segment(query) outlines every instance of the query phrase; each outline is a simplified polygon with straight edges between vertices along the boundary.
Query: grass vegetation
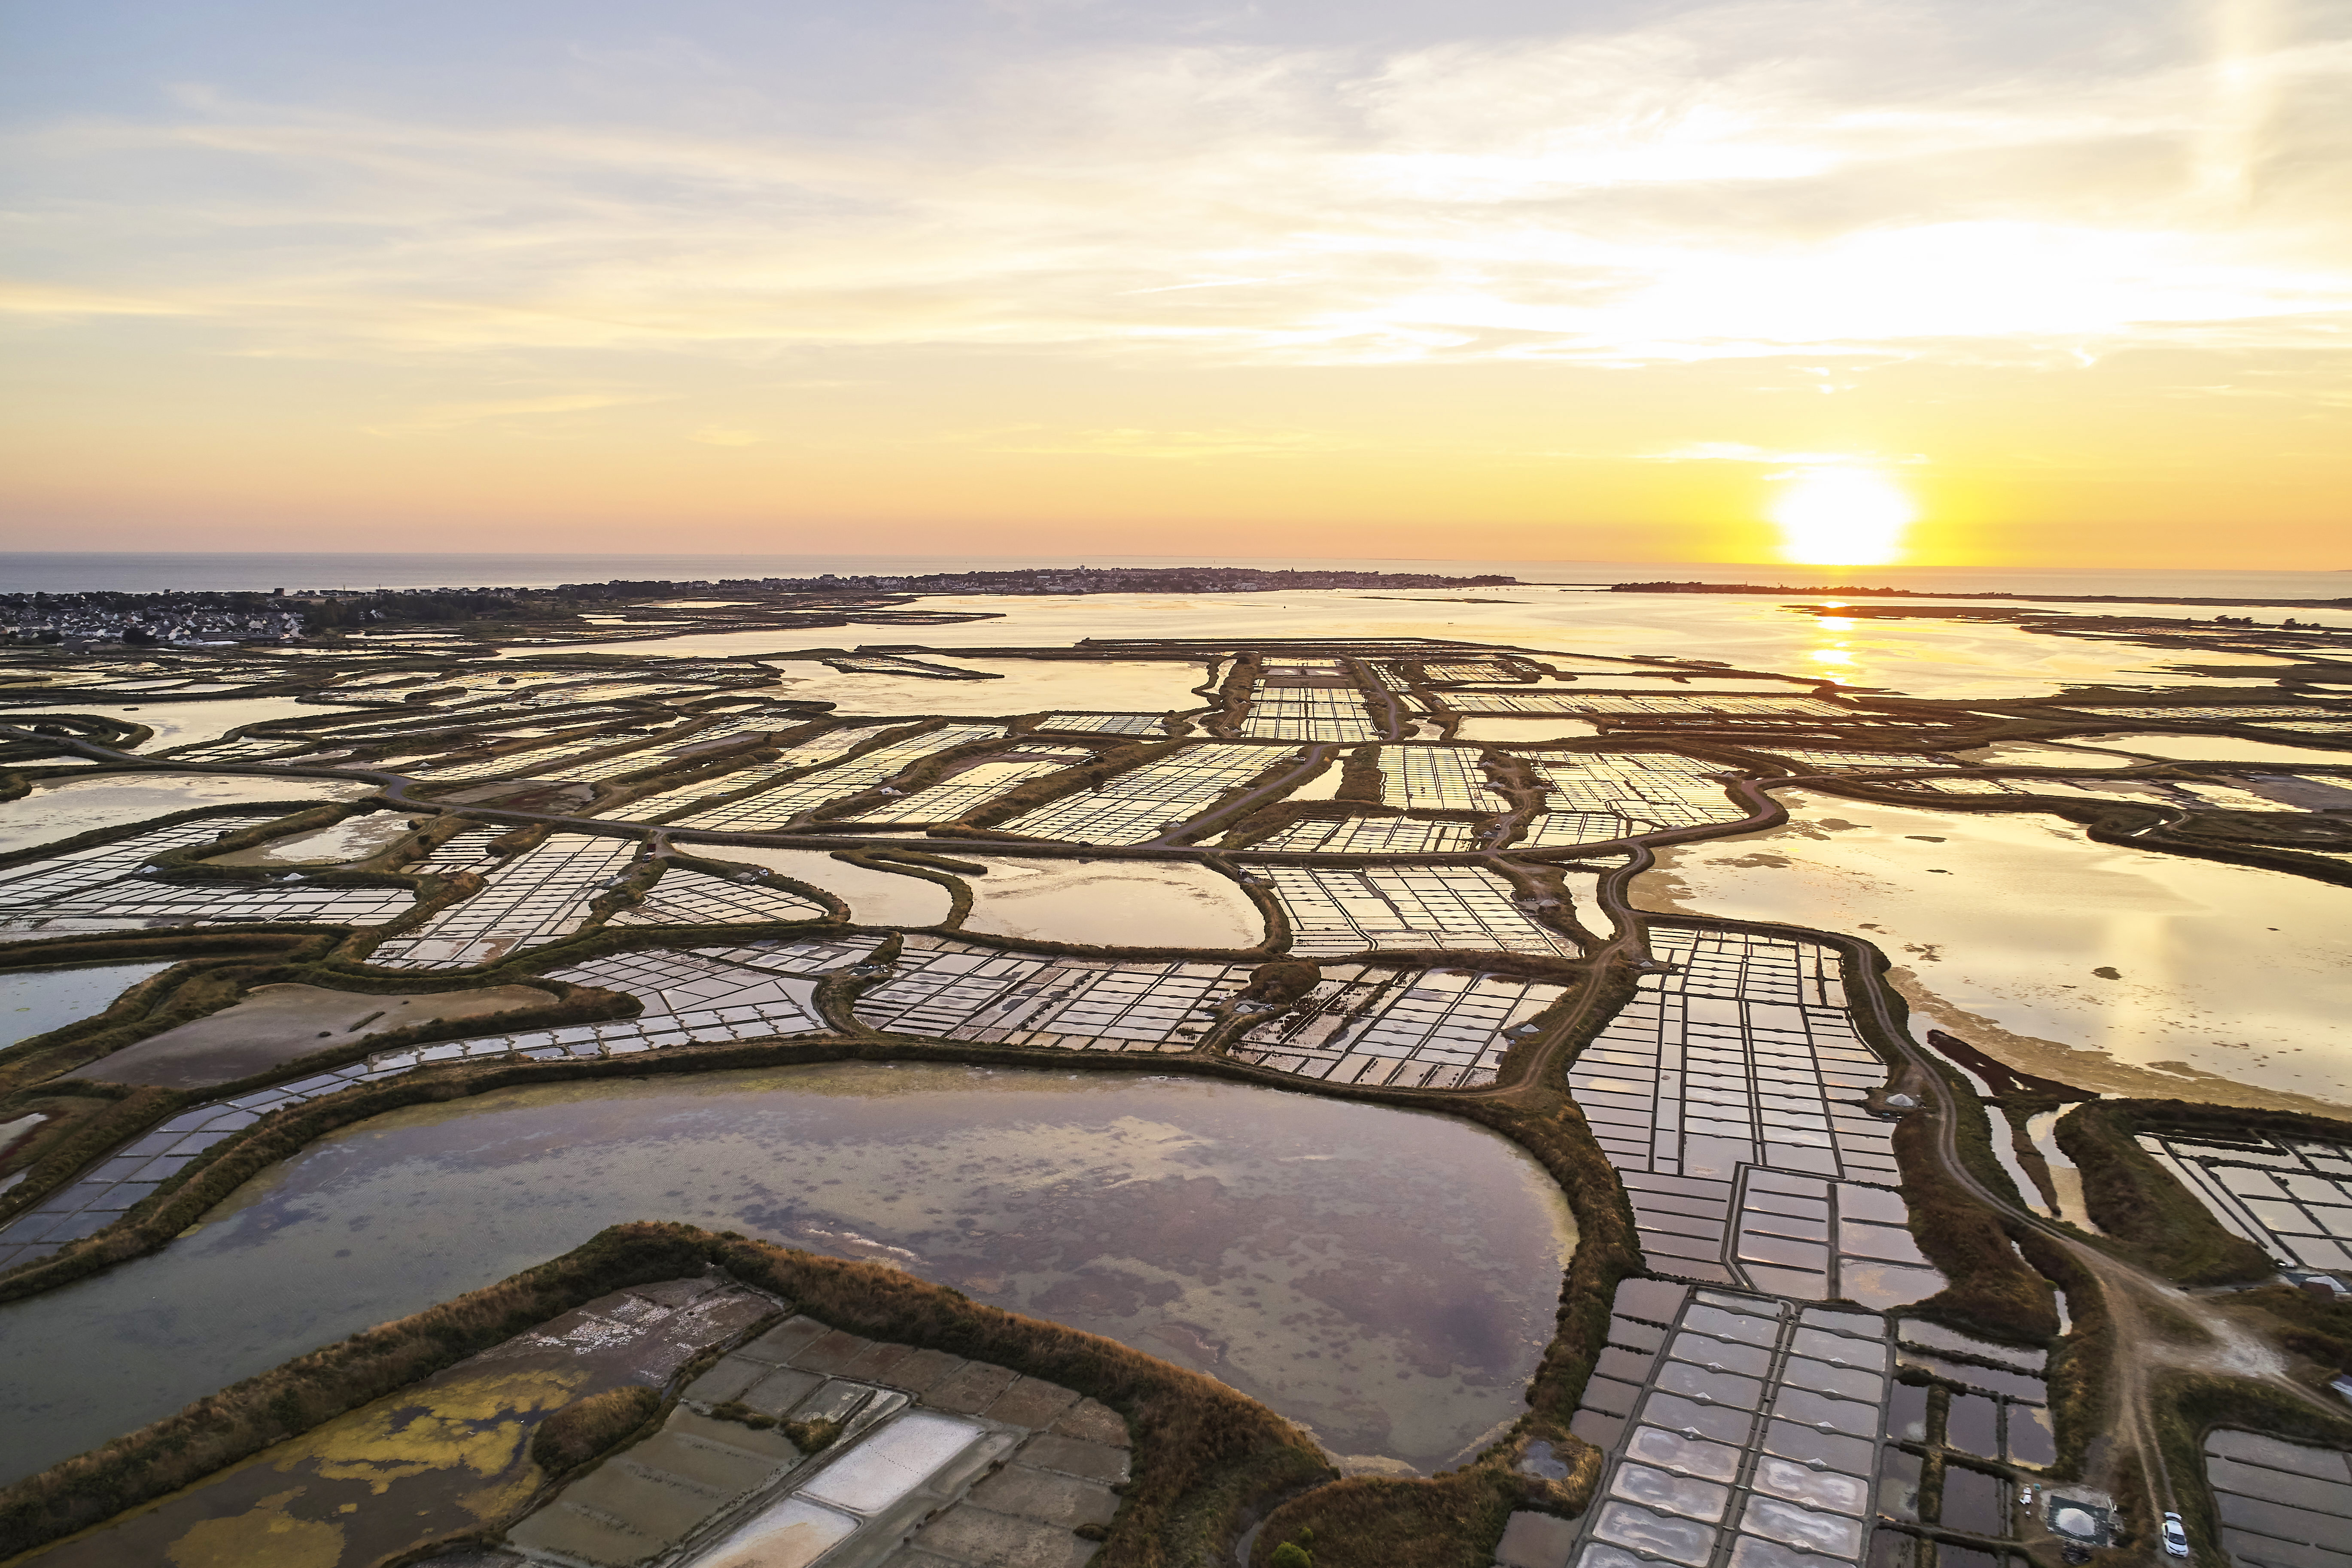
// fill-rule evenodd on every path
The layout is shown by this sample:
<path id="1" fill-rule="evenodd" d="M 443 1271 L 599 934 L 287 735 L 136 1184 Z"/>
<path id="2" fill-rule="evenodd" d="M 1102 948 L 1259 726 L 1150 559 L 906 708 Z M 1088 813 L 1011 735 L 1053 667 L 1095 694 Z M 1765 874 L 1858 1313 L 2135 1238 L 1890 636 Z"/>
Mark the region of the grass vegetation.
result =
<path id="1" fill-rule="evenodd" d="M 2045 1367 L 2046 1392 L 2059 1448 L 2053 1473 L 2069 1477 L 2083 1476 L 2090 1442 L 2104 1429 L 2116 1344 L 2103 1288 L 2060 1245 L 2042 1232 L 2028 1228 L 2018 1238 L 2019 1248 L 2033 1267 L 2064 1291 L 2070 1319 L 2068 1332 L 2053 1344 Z"/>
<path id="2" fill-rule="evenodd" d="M 1379 764 L 1378 747 L 1370 745 L 1359 745 L 1346 753 L 1342 769 L 1342 779 L 1334 794 L 1334 800 L 1360 805 L 1382 805 L 1383 776 Z"/>
<path id="3" fill-rule="evenodd" d="M 2227 1136 L 2251 1128 L 2352 1141 L 2352 1125 L 2315 1118 L 2171 1101 L 2100 1101 L 2079 1106 L 2056 1124 L 2056 1142 L 2081 1171 L 2086 1213 L 2104 1231 L 2149 1267 L 2184 1285 L 2220 1284 L 2264 1277 L 2275 1270 L 2262 1249 L 2225 1229 L 2205 1207 L 2137 1145 L 2136 1136 L 2141 1130 L 2166 1127 Z"/>
<path id="4" fill-rule="evenodd" d="M 1150 762 L 1177 749 L 1181 743 L 1171 740 L 1143 740 L 1116 747 L 1073 767 L 1025 780 L 968 811 L 955 828 L 971 830 L 993 827 L 1103 782 L 1114 775 Z"/>
<path id="5" fill-rule="evenodd" d="M 2024 1261 L 2000 1218 L 1943 1173 L 1936 1148 L 1937 1124 L 1926 1114 L 1912 1114 L 1897 1123 L 1893 1140 L 1912 1233 L 1922 1252 L 1947 1277 L 1948 1286 L 1910 1312 L 1999 1343 L 2045 1346 L 2060 1329 L 2050 1283 Z M 1992 1155 L 1989 1118 L 1973 1094 L 1955 1092 L 1959 1119 L 1957 1143 L 1973 1175 L 1997 1191 L 2011 1182 Z"/>
<path id="6" fill-rule="evenodd" d="M 1259 653 L 1247 649 L 1234 655 L 1217 688 L 1214 709 L 1202 716 L 1202 727 L 1213 737 L 1229 739 L 1237 737 L 1257 679 L 1262 674 L 1263 664 Z"/>
<path id="7" fill-rule="evenodd" d="M 831 1446 L 841 1434 L 842 1423 L 825 1417 L 785 1422 L 782 1427 L 785 1436 L 803 1454 L 815 1454 Z"/>
<path id="8" fill-rule="evenodd" d="M 1250 980 L 1236 998 L 1281 1008 L 1309 993 L 1321 979 L 1321 969 L 1312 962 L 1287 957 L 1260 965 L 1253 970 Z"/>
<path id="9" fill-rule="evenodd" d="M 650 1420 L 664 1404 L 660 1393 L 650 1387 L 634 1385 L 608 1389 L 565 1405 L 541 1421 L 530 1444 L 530 1459 L 551 1477 L 575 1469 L 618 1446 Z"/>
<path id="10" fill-rule="evenodd" d="M 1252 1553 L 1252 1568 L 1284 1568 L 1282 1553 L 1317 1568 L 1486 1568 L 1521 1492 L 1513 1475 L 1496 1467 L 1480 1467 L 1424 1481 L 1355 1477 L 1315 1489 L 1276 1509 L 1266 1520 Z"/>

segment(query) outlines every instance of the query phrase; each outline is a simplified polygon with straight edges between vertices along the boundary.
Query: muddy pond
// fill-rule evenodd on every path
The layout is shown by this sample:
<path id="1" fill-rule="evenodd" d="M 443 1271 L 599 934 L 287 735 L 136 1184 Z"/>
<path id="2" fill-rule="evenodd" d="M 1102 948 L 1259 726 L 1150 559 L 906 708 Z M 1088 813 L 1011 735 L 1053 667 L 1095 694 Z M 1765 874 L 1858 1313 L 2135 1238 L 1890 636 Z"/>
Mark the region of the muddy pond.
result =
<path id="1" fill-rule="evenodd" d="M 1535 1162 L 1496 1135 L 1444 1117 L 1231 1084 L 931 1065 L 844 1064 L 519 1090 L 383 1116 L 324 1141 L 253 1182 L 165 1252 L 0 1310 L 0 1371 L 16 1418 L 0 1426 L 0 1483 L 177 1409 L 190 1399 L 353 1332 L 500 1279 L 623 1219 L 671 1218 L 902 1267 L 982 1301 L 1092 1331 L 1213 1375 L 1310 1427 L 1329 1448 L 1375 1468 L 1443 1468 L 1516 1416 L 1548 1336 L 1575 1228 L 1564 1200 Z"/>

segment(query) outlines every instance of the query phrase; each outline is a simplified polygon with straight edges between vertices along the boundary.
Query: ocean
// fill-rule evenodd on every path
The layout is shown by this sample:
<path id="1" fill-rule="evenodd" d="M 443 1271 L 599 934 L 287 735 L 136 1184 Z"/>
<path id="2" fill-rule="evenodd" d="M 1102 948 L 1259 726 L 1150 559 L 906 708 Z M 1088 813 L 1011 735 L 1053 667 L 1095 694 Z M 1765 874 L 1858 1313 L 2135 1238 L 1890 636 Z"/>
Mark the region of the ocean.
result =
<path id="1" fill-rule="evenodd" d="M 1179 556 L 966 556 L 657 555 L 472 553 L 391 554 L 22 552 L 0 554 L 0 592 L 133 591 L 473 587 L 538 588 L 617 579 L 694 581 L 736 578 L 920 574 L 932 572 L 1072 566 L 1140 567 L 1198 565 L 1507 575 L 1529 582 L 1595 585 L 1659 580 L 1785 585 L 1797 589 L 1843 586 L 1890 587 L 1940 593 L 1999 591 L 2028 595 L 2106 594 L 2133 598 L 2208 597 L 2275 601 L 2352 599 L 2352 570 L 2302 571 L 2080 568 L 2028 570 L 1921 567 L 1827 569 L 1751 563 Z"/>

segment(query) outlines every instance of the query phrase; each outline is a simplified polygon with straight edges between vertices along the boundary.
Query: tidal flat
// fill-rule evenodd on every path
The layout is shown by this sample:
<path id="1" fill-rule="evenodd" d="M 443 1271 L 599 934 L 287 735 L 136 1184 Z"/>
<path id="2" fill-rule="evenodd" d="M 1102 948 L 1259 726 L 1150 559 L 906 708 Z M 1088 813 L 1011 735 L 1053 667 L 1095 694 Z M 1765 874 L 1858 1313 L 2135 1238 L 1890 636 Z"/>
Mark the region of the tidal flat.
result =
<path id="1" fill-rule="evenodd" d="M 2091 841 L 2084 829 L 2047 814 L 1937 812 L 1790 790 L 1778 793 L 1792 817 L 1788 826 L 1725 841 L 1661 850 L 1657 870 L 1635 880 L 1633 901 L 1643 909 L 1790 923 L 1844 932 L 1875 941 L 1894 966 L 1892 977 L 1923 1023 L 1942 1026 L 2012 1065 L 2102 1091 L 2341 1114 L 2352 1102 L 2352 1044 L 2343 1022 L 2352 1012 L 2352 890 L 2284 873 Z"/>
<path id="2" fill-rule="evenodd" d="M 14 1479 L 321 1343 L 501 1278 L 625 1218 L 672 1218 L 898 1267 L 988 1302 L 1092 1331 L 1215 1376 L 1311 1428 L 1334 1452 L 1432 1471 L 1515 1416 L 1545 1343 L 1576 1230 L 1564 1198 L 1536 1162 L 1495 1134 L 1439 1115 L 1212 1082 L 947 1066 L 840 1064 L 515 1090 L 380 1117 L 324 1140 L 247 1186 L 164 1252 L 0 1309 L 0 1371 L 17 1416 L 0 1429 L 0 1479 Z"/>

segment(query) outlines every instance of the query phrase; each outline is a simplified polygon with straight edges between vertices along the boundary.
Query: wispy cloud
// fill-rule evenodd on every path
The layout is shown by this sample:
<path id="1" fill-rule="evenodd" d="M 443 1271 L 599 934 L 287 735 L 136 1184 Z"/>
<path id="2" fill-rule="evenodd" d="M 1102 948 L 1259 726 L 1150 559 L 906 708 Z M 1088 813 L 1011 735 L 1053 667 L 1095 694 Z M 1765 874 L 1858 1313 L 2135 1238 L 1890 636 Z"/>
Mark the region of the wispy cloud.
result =
<path id="1" fill-rule="evenodd" d="M 367 426 L 369 434 L 389 436 L 443 432 L 464 426 L 488 423 L 509 424 L 550 416 L 580 413 L 661 401 L 652 396 L 600 392 L 576 392 L 504 399 L 426 404 L 407 417 Z"/>
<path id="2" fill-rule="evenodd" d="M 53 183 L 17 207 L 17 232 L 55 261 L 21 296 L 47 312 L 200 316 L 242 352 L 374 358 L 617 350 L 750 355 L 816 346 L 1019 348 L 1145 361 L 1305 364 L 1534 359 L 1622 365 L 1816 351 L 2025 363 L 2141 344 L 2246 350 L 2321 346 L 2352 313 L 2352 153 L 2328 134 L 2326 106 L 2352 94 L 2352 44 L 2246 36 L 2225 64 L 2171 57 L 1934 71 L 1919 62 L 1931 15 L 1904 4 L 1769 0 L 1701 10 L 1612 33 L 1410 48 L 1370 61 L 1316 49 L 1109 47 L 1001 64 L 935 111 L 853 137 L 607 119 L 590 123 L 397 120 L 195 94 L 166 122 L 58 122 L 21 138 Z"/>
<path id="3" fill-rule="evenodd" d="M 1927 463 L 1927 456 L 1917 454 L 1892 456 L 1868 452 L 1843 451 L 1784 451 L 1730 442 L 1696 443 L 1637 455 L 1637 460 L 1654 463 L 1735 463 L 1785 467 L 1913 465 Z"/>
<path id="4" fill-rule="evenodd" d="M 1076 455 L 1174 460 L 1336 452 L 1354 449 L 1364 444 L 1360 439 L 1313 432 L 1246 429 L 1170 430 L 1138 428 L 1059 429 L 1033 425 L 964 433 L 958 439 L 964 444 L 987 452 L 1019 455 Z"/>

